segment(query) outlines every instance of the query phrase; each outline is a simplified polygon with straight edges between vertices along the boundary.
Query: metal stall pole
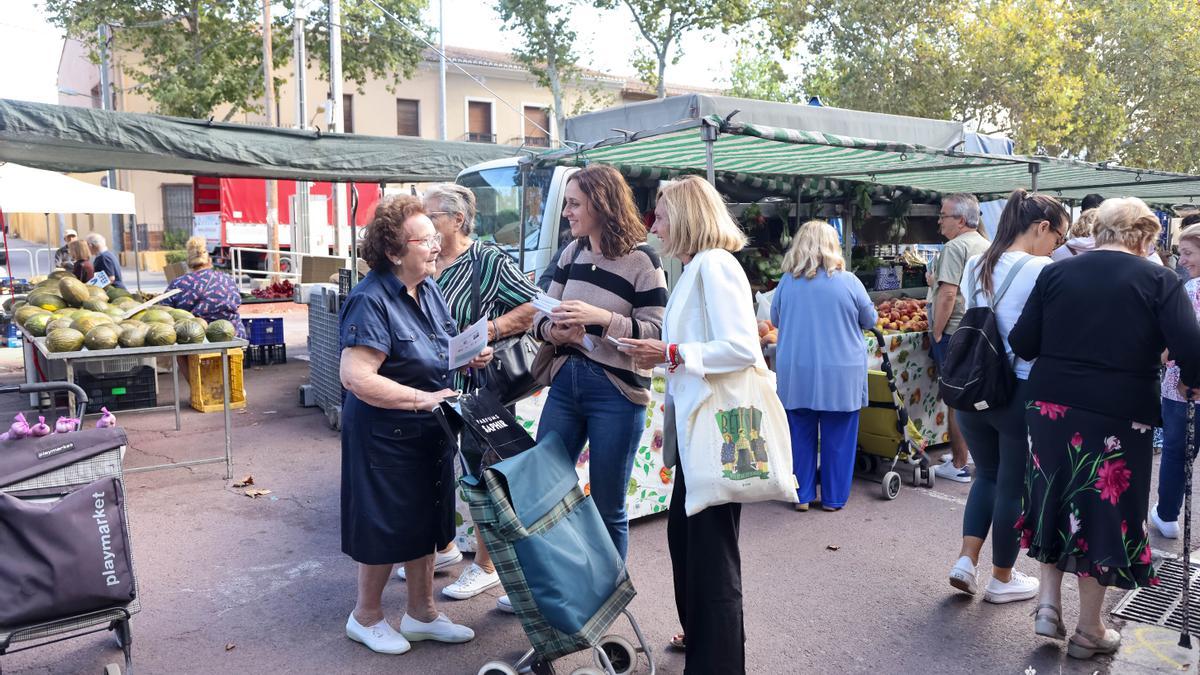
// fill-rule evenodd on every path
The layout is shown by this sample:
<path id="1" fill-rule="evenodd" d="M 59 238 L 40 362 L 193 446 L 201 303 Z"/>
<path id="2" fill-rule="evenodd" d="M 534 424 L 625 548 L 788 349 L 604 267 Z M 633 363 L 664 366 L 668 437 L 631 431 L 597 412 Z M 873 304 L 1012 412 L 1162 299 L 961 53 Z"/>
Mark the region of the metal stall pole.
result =
<path id="1" fill-rule="evenodd" d="M 357 273 L 357 211 L 359 203 L 359 198 L 357 188 L 355 184 L 351 182 L 350 187 L 351 215 L 350 213 L 350 243 L 352 272 L 351 273 L 352 284 L 356 284 L 358 280 Z"/>
<path id="2" fill-rule="evenodd" d="M 523 160 L 517 165 L 520 173 L 521 188 L 520 192 L 519 223 L 518 262 L 518 266 L 521 272 L 525 274 L 525 260 L 526 216 L 526 202 L 527 178 L 529 167 Z"/>
<path id="3" fill-rule="evenodd" d="M 225 465 L 226 469 L 224 478 L 227 480 L 232 478 L 231 426 L 231 390 L 231 381 L 229 355 L 229 349 L 227 347 L 221 350 L 221 356 L 223 387 L 223 406 L 225 449 Z"/>
<path id="4" fill-rule="evenodd" d="M 719 134 L 719 130 L 714 125 L 703 119 L 701 127 L 701 138 L 705 145 L 706 169 L 706 176 L 709 183 L 715 187 L 715 167 L 714 148 L 715 142 Z"/>
<path id="5" fill-rule="evenodd" d="M 131 224 L 133 251 L 133 257 L 135 276 L 135 283 L 138 293 L 141 294 L 140 275 L 140 269 L 141 265 L 140 250 L 138 231 L 138 225 L 132 216 L 130 216 Z"/>
<path id="6" fill-rule="evenodd" d="M 49 213 L 44 213 L 46 233 L 46 243 L 48 255 L 48 267 L 47 274 L 53 271 L 54 249 L 52 245 L 50 220 Z M 31 271 L 31 276 L 37 276 L 37 271 L 36 256 L 34 256 L 33 267 Z M 12 262 L 9 260 L 10 271 Z"/>
<path id="7" fill-rule="evenodd" d="M 1038 186 L 1038 176 L 1040 168 L 1040 165 L 1034 163 L 1029 165 L 1029 170 L 1031 178 L 1031 192 L 1037 192 Z"/>

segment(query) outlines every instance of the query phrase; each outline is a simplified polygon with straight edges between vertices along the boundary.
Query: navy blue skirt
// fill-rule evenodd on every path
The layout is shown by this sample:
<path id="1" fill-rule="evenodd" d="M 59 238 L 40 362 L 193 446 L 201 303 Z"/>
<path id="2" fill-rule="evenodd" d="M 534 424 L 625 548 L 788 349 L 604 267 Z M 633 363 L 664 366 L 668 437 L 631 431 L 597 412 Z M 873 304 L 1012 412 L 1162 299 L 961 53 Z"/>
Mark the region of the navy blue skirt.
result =
<path id="1" fill-rule="evenodd" d="M 455 536 L 454 503 L 453 447 L 432 413 L 389 410 L 369 406 L 347 392 L 342 412 L 342 474 L 341 491 L 342 551 L 360 564 L 400 564 L 428 555 L 448 545 Z"/>

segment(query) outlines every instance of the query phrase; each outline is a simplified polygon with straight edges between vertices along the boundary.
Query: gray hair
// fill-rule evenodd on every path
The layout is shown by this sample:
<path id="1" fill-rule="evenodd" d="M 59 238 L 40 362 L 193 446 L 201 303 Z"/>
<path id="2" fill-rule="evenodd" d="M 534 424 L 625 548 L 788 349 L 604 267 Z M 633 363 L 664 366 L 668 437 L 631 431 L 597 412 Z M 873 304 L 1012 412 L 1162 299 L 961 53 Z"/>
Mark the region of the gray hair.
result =
<path id="1" fill-rule="evenodd" d="M 965 193 L 953 193 L 942 198 L 942 204 L 951 206 L 951 214 L 963 218 L 966 225 L 974 230 L 980 226 L 981 211 L 978 200 L 973 194 Z"/>
<path id="2" fill-rule="evenodd" d="M 432 187 L 424 193 L 424 201 L 428 203 L 435 200 L 440 207 L 433 211 L 444 211 L 450 214 L 462 214 L 464 218 L 461 228 L 462 235 L 470 236 L 474 232 L 476 211 L 476 201 L 474 193 L 467 187 L 451 183 L 444 183 Z"/>
<path id="3" fill-rule="evenodd" d="M 107 249 L 106 239 L 101 234 L 93 232 L 89 234 L 86 238 L 88 244 L 95 247 L 98 251 L 103 251 Z"/>

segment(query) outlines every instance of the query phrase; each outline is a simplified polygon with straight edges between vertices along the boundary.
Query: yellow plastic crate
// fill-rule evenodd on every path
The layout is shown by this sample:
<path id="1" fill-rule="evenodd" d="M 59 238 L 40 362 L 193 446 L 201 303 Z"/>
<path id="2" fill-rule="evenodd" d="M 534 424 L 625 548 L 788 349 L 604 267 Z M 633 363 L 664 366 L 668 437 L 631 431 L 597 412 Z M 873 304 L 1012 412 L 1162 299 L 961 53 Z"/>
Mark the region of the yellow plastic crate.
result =
<path id="1" fill-rule="evenodd" d="M 221 357 L 220 353 L 188 355 L 187 377 L 191 391 L 191 407 L 200 412 L 219 412 L 224 410 L 224 399 Z M 229 365 L 231 386 L 230 399 L 230 409 L 237 409 L 246 407 L 246 399 L 243 376 L 243 350 L 229 350 Z"/>

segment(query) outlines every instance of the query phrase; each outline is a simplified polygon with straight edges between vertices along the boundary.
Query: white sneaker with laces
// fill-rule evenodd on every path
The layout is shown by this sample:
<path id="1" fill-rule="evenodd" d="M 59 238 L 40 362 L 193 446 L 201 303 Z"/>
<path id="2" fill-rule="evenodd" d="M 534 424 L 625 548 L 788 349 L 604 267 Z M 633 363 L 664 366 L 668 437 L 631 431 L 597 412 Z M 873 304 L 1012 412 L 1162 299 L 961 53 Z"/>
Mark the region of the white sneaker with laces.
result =
<path id="1" fill-rule="evenodd" d="M 414 619 L 406 613 L 401 622 L 401 634 L 410 641 L 417 641 L 430 640 L 448 643 L 466 643 L 475 637 L 474 631 L 468 627 L 454 623 L 444 614 L 440 614 L 433 622 L 424 622 Z"/>
<path id="2" fill-rule="evenodd" d="M 1177 521 L 1166 521 L 1162 520 L 1158 513 L 1159 504 L 1155 504 L 1150 511 L 1150 521 L 1163 537 L 1176 540 L 1179 536 L 1179 526 Z"/>
<path id="3" fill-rule="evenodd" d="M 968 556 L 961 556 L 952 568 L 949 574 L 949 582 L 954 588 L 971 595 L 975 595 L 977 591 L 977 584 L 975 571 L 975 567 Z"/>
<path id="4" fill-rule="evenodd" d="M 995 604 L 1001 604 L 1032 599 L 1037 595 L 1040 585 L 1038 579 L 1014 570 L 1009 582 L 1001 582 L 994 577 L 991 578 L 985 590 L 984 601 Z"/>
<path id="5" fill-rule="evenodd" d="M 447 552 L 437 552 L 435 556 L 434 571 L 436 573 L 452 566 L 463 560 L 463 555 L 460 549 L 456 545 Z M 406 569 L 404 564 L 397 566 L 396 575 L 400 580 L 406 580 Z"/>
<path id="6" fill-rule="evenodd" d="M 398 632 L 384 619 L 369 627 L 363 627 L 351 613 L 346 625 L 346 634 L 350 639 L 363 644 L 374 652 L 386 654 L 403 654 L 411 649 L 411 644 L 402 634 Z"/>
<path id="7" fill-rule="evenodd" d="M 971 474 L 969 469 L 965 466 L 961 468 L 954 467 L 952 462 L 945 462 L 934 468 L 934 472 L 937 478 L 963 483 L 969 483 L 971 480 Z"/>
<path id="8" fill-rule="evenodd" d="M 479 566 L 473 563 L 460 575 L 459 579 L 442 590 L 443 595 L 453 599 L 462 600 L 471 598 L 487 590 L 500 584 L 500 578 L 496 572 L 489 573 Z"/>
<path id="9" fill-rule="evenodd" d="M 515 614 L 515 610 L 508 595 L 507 594 L 498 598 L 497 601 L 496 606 L 499 611 L 505 612 L 511 614 Z"/>
<path id="10" fill-rule="evenodd" d="M 943 463 L 948 463 L 952 462 L 953 453 L 947 452 L 941 455 L 940 460 Z M 972 458 L 969 455 L 968 458 L 967 464 L 970 465 L 974 463 Z"/>

